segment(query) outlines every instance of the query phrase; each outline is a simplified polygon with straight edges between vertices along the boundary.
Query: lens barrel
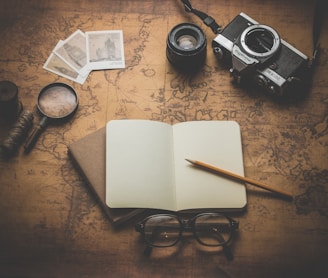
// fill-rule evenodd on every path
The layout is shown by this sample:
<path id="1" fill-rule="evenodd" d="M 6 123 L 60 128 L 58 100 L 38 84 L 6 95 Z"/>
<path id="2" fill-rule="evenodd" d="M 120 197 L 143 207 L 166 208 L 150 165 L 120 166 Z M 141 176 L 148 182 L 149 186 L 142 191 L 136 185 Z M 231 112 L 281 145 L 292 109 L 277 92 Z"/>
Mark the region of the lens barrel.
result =
<path id="1" fill-rule="evenodd" d="M 169 33 L 167 39 L 167 45 L 166 52 L 167 58 L 171 64 L 180 70 L 188 72 L 192 72 L 196 71 L 204 64 L 206 57 L 207 48 L 206 36 L 202 29 L 196 25 L 191 23 L 183 23 L 175 26 Z"/>

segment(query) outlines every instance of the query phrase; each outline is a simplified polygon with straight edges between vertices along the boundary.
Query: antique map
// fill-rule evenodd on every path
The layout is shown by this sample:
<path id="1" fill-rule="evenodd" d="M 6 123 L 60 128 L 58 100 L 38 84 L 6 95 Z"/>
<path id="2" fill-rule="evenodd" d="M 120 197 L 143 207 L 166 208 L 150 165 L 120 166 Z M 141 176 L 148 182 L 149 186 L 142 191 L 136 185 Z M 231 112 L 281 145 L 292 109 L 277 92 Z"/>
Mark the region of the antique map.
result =
<path id="1" fill-rule="evenodd" d="M 264 94 L 235 86 L 227 69 L 217 61 L 212 52 L 211 41 L 215 35 L 195 17 L 184 12 L 178 4 L 172 4 L 165 13 L 161 9 L 142 13 L 133 12 L 133 6 L 128 8 L 131 12 L 49 12 L 42 14 L 22 14 L 0 28 L 2 43 L 0 47 L 0 75 L 2 80 L 10 80 L 18 85 L 20 99 L 26 109 L 35 112 L 35 126 L 39 120 L 35 108 L 37 96 L 42 87 L 53 82 L 63 82 L 71 85 L 77 92 L 79 99 L 79 107 L 73 118 L 62 124 L 48 126 L 29 155 L 24 155 L 22 147 L 9 161 L 0 161 L 0 246 L 0 257 L 12 258 L 21 267 L 36 275 L 42 272 L 33 265 L 32 260 L 38 257 L 41 269 L 50 269 L 56 277 L 60 265 L 72 273 L 83 275 L 79 268 L 79 263 L 94 264 L 100 267 L 94 272 L 96 277 L 101 277 L 102 272 L 124 273 L 124 277 L 133 276 L 123 263 L 116 265 L 113 260 L 118 252 L 124 252 L 128 260 L 140 265 L 141 270 L 147 266 L 147 260 L 142 259 L 142 244 L 131 223 L 117 232 L 107 221 L 85 183 L 67 155 L 67 145 L 101 128 L 111 119 L 148 119 L 172 123 L 195 120 L 235 120 L 241 125 L 245 172 L 247 176 L 284 189 L 295 196 L 294 201 L 290 202 L 273 197 L 268 193 L 248 185 L 248 210 L 237 217 L 240 222 L 240 230 L 233 248 L 236 262 L 241 261 L 247 265 L 246 251 L 256 254 L 257 263 L 250 263 L 249 268 L 257 268 L 269 278 L 276 264 L 278 273 L 285 268 L 277 253 L 294 259 L 289 261 L 296 270 L 298 263 L 327 270 L 323 263 L 328 259 L 311 260 L 311 253 L 327 254 L 328 216 L 328 78 L 328 63 L 327 36 L 314 77 L 311 92 L 304 101 L 292 103 L 275 102 Z M 125 69 L 93 71 L 82 85 L 58 76 L 43 69 L 43 65 L 58 41 L 67 37 L 78 29 L 84 32 L 102 30 L 122 30 L 124 39 Z M 181 73 L 169 64 L 166 57 L 166 37 L 171 28 L 182 21 L 191 21 L 203 27 L 206 32 L 208 42 L 206 63 L 200 71 L 193 75 Z M 182 274 L 184 266 L 191 277 L 204 275 L 198 268 L 196 274 L 190 267 L 194 258 L 208 270 L 211 277 L 219 273 L 224 277 L 237 276 L 242 273 L 241 268 L 236 268 L 221 256 L 204 254 L 190 238 L 189 244 L 184 244 L 179 256 L 166 259 L 167 265 L 173 267 L 175 272 Z M 312 50 L 311 39 L 304 43 L 304 38 L 311 37 L 311 26 L 305 19 L 312 16 L 309 2 L 310 11 L 298 10 L 289 32 L 283 30 L 287 23 L 281 21 L 276 28 L 282 31 L 284 37 L 292 37 L 290 42 L 310 57 Z M 231 5 L 229 14 L 221 16 L 223 24 L 228 23 L 232 13 L 236 15 L 241 7 Z M 65 251 L 64 261 L 69 262 L 71 257 L 75 257 L 74 266 L 70 267 L 62 263 L 61 254 Z M 13 266 L 7 261 L 6 267 L 1 262 L 6 274 L 13 273 Z M 162 262 L 154 252 L 153 271 Z M 307 251 L 297 252 L 301 240 Z M 264 234 L 268 240 L 254 244 Z M 180 268 L 174 267 L 175 260 L 179 260 Z M 289 14 L 288 7 L 279 18 Z M 271 261 L 271 266 L 266 268 L 266 261 Z M 108 255 L 112 255 L 110 261 L 104 260 Z M 313 244 L 317 246 L 315 250 L 308 247 Z"/>

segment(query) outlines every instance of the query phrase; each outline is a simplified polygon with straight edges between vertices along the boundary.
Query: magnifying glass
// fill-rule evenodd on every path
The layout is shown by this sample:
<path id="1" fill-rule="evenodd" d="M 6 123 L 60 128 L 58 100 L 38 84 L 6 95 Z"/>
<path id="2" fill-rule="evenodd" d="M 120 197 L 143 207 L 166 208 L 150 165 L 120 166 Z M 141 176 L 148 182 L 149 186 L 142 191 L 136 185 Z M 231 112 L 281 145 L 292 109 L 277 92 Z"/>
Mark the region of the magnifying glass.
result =
<path id="1" fill-rule="evenodd" d="M 78 98 L 76 93 L 73 88 L 66 84 L 62 83 L 51 83 L 42 89 L 38 95 L 37 108 L 42 117 L 38 125 L 34 129 L 28 139 L 24 147 L 26 153 L 30 152 L 39 137 L 48 124 L 49 122 L 58 123 L 67 119 L 73 115 L 77 109 L 78 105 Z"/>

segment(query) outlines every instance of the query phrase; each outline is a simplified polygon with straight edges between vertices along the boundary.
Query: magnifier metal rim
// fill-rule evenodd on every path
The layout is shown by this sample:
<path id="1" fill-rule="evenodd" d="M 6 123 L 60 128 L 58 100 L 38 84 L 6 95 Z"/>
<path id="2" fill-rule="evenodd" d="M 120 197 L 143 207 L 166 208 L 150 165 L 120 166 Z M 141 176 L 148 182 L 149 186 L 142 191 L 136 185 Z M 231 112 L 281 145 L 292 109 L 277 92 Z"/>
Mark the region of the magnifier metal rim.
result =
<path id="1" fill-rule="evenodd" d="M 54 82 L 56 83 L 51 83 L 44 87 L 40 92 L 38 96 L 37 106 L 40 113 L 50 119 L 64 119 L 72 115 L 76 110 L 78 106 L 78 98 L 77 94 L 74 89 L 70 86 L 64 83 L 58 82 Z M 55 87 L 62 87 L 67 89 L 75 96 L 76 102 L 76 103 L 72 110 L 68 113 L 62 116 L 54 117 L 55 116 L 50 116 L 46 113 L 43 110 L 40 106 L 40 99 L 42 95 L 43 94 L 49 89 Z"/>

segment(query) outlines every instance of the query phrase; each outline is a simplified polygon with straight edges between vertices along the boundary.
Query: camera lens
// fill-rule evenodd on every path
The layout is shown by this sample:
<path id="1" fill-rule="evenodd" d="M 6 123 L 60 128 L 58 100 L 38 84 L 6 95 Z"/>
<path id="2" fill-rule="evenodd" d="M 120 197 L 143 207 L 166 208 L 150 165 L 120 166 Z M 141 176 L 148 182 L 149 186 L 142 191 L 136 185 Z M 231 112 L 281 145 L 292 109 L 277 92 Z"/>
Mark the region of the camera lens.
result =
<path id="1" fill-rule="evenodd" d="M 204 64 L 206 57 L 206 38 L 205 34 L 200 27 L 194 24 L 188 23 L 183 23 L 176 26 L 172 29 L 168 35 L 167 42 L 166 54 L 168 59 L 170 63 L 180 70 L 185 71 L 192 72 L 197 70 Z"/>
<path id="2" fill-rule="evenodd" d="M 196 39 L 193 36 L 189 35 L 183 35 L 177 39 L 177 42 L 178 46 L 186 50 L 188 50 L 194 48 L 196 48 L 195 47 L 197 43 Z"/>

